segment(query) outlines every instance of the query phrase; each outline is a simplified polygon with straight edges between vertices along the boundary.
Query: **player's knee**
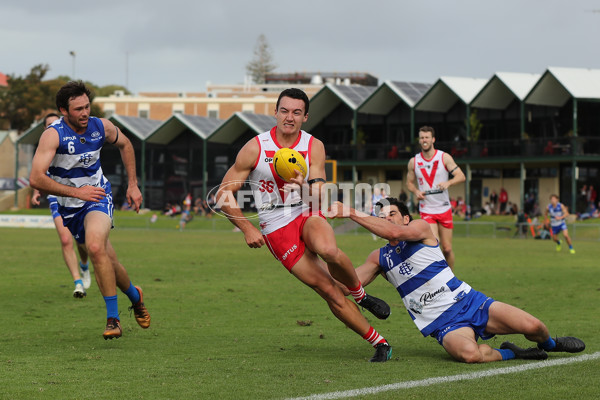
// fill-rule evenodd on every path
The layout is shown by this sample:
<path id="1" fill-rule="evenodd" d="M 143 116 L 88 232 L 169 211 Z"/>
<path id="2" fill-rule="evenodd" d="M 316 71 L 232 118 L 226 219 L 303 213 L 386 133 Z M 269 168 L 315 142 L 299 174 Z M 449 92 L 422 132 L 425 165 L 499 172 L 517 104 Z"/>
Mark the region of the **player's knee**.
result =
<path id="1" fill-rule="evenodd" d="M 61 233 L 60 237 L 61 245 L 63 249 L 72 249 L 73 247 L 73 238 L 70 234 L 66 235 L 62 235 Z"/>
<path id="2" fill-rule="evenodd" d="M 324 261 L 328 263 L 331 262 L 336 262 L 338 259 L 340 255 L 340 251 L 336 244 L 332 244 L 334 245 L 325 245 L 319 248 L 319 249 L 318 253 Z"/>
<path id="3" fill-rule="evenodd" d="M 106 249 L 104 245 L 102 243 L 93 241 L 95 242 L 90 242 L 86 243 L 86 246 L 88 254 L 92 259 L 94 259 L 105 253 Z"/>
<path id="4" fill-rule="evenodd" d="M 527 331 L 529 335 L 542 335 L 546 334 L 548 330 L 544 323 L 540 320 L 534 317 L 530 317 L 526 322 L 526 326 L 525 328 Z"/>

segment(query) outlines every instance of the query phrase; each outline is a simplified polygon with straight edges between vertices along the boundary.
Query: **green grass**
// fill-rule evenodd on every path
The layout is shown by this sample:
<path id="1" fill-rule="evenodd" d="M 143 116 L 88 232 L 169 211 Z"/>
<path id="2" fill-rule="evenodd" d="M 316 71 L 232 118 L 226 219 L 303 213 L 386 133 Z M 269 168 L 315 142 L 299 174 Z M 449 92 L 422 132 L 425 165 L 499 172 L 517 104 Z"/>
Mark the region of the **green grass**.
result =
<path id="1" fill-rule="evenodd" d="M 2 309 L 0 316 L 0 399 L 91 399 L 116 397 L 138 399 L 276 399 L 338 391 L 489 370 L 528 363 L 521 361 L 475 365 L 455 363 L 432 338 L 423 338 L 403 309 L 402 302 L 392 286 L 380 278 L 368 288 L 370 292 L 387 300 L 394 310 L 389 320 L 381 321 L 365 315 L 395 348 L 392 361 L 374 365 L 367 362 L 374 350 L 332 316 L 324 302 L 311 290 L 298 282 L 264 249 L 248 249 L 241 234 L 232 232 L 229 224 L 214 230 L 211 220 L 195 219 L 183 233 L 174 229 L 175 220 L 167 219 L 161 229 L 123 229 L 130 224 L 128 214 L 118 214 L 110 239 L 134 283 L 142 286 L 153 323 L 149 330 L 141 330 L 127 310 L 125 295 L 119 295 L 123 338 L 106 342 L 100 337 L 105 323 L 105 307 L 95 283 L 84 300 L 73 299 L 70 277 L 63 263 L 56 233 L 52 230 L 0 228 L 0 302 Z M 600 347 L 598 312 L 599 283 L 596 241 L 576 242 L 577 254 L 556 253 L 550 241 L 456 237 L 454 242 L 457 276 L 492 297 L 524 309 L 545 321 L 553 335 L 576 335 L 587 342 L 586 354 L 594 354 Z M 596 360 L 480 379 L 435 385 L 364 396 L 369 399 L 471 398 L 561 398 L 594 399 L 600 397 L 600 361 Z M 338 244 L 358 265 L 372 249 L 385 243 L 373 240 L 369 234 L 338 235 Z M 529 343 L 520 335 L 510 339 L 523 346 Z M 551 353 L 550 359 L 574 357 L 566 354 Z M 498 347 L 505 337 L 491 339 L 490 345 Z M 192 229 L 194 223 L 207 225 Z M 302 327 L 297 321 L 310 322 Z"/>

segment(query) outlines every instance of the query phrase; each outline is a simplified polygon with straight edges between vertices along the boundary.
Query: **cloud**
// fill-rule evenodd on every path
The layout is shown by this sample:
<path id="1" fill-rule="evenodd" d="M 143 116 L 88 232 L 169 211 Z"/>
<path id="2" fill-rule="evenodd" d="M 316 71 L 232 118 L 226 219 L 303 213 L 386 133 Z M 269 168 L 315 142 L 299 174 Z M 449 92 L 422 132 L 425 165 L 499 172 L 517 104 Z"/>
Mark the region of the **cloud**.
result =
<path id="1" fill-rule="evenodd" d="M 118 0 L 90 3 L 56 0 L 50 5 L 39 0 L 24 2 L 3 2 L 0 6 L 3 23 L 0 27 L 0 37 L 11 39 L 0 42 L 0 71 L 24 76 L 35 64 L 48 63 L 51 76 L 72 75 L 72 58 L 68 52 L 76 51 L 76 72 L 80 77 L 100 85 L 128 83 L 133 91 L 201 91 L 208 80 L 214 83 L 241 83 L 258 35 L 266 34 L 279 72 L 359 71 L 371 73 L 380 79 L 434 81 L 441 76 L 452 75 L 486 78 L 498 71 L 531 72 L 542 73 L 549 65 L 600 68 L 600 55 L 591 44 L 600 34 L 600 13 L 590 12 L 598 7 L 595 0 L 547 1 L 543 4 L 513 0 L 493 3 L 471 0 L 456 2 L 433 0 L 414 2 L 387 0 L 333 2 L 309 0 L 300 3 L 287 0 L 276 2 L 262 0 L 213 2 L 192 2 L 181 0 L 137 0 L 125 2 Z"/>

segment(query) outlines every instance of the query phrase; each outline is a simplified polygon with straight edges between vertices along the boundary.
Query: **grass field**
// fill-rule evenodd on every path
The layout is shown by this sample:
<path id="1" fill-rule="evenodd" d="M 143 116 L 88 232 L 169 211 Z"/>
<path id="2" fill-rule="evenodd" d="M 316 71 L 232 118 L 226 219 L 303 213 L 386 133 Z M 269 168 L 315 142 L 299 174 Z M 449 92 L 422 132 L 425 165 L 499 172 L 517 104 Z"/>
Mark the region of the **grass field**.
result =
<path id="1" fill-rule="evenodd" d="M 0 228 L 0 296 L 2 333 L 0 337 L 0 399 L 87 399 L 108 398 L 163 399 L 279 399 L 371 387 L 539 363 L 516 360 L 482 365 L 467 365 L 453 362 L 433 338 L 423 338 L 407 315 L 394 288 L 381 279 L 368 286 L 368 291 L 389 301 L 393 315 L 384 322 L 365 314 L 394 347 L 394 359 L 382 364 L 367 363 L 374 350 L 332 316 L 322 299 L 298 282 L 274 261 L 267 249 L 247 249 L 241 234 L 232 232 L 228 224 L 214 231 L 209 228 L 223 221 L 203 221 L 209 229 L 190 229 L 179 233 L 174 227 L 176 220 L 160 220 L 163 229 L 125 228 L 137 223 L 117 217 L 111 240 L 134 283 L 143 286 L 146 304 L 152 316 L 151 329 L 140 329 L 128 311 L 125 295 L 119 295 L 123 338 L 105 342 L 101 336 L 105 323 L 105 307 L 95 283 L 84 300 L 72 299 L 70 277 L 63 263 L 56 234 L 53 230 Z M 455 244 L 457 276 L 492 297 L 527 310 L 544 321 L 554 335 L 573 335 L 582 338 L 588 346 L 583 354 L 594 355 L 600 348 L 598 242 L 590 241 L 576 242 L 577 254 L 556 253 L 550 241 L 456 237 Z M 473 398 L 496 399 L 596 399 L 600 397 L 600 359 L 470 380 L 444 383 L 357 396 L 372 399 Z M 372 249 L 385 243 L 364 234 L 338 235 L 339 245 L 358 265 Z M 549 360 L 574 358 L 578 356 L 551 352 Z M 509 337 L 523 347 L 528 342 L 521 336 Z M 498 347 L 505 337 L 492 339 L 490 345 Z"/>

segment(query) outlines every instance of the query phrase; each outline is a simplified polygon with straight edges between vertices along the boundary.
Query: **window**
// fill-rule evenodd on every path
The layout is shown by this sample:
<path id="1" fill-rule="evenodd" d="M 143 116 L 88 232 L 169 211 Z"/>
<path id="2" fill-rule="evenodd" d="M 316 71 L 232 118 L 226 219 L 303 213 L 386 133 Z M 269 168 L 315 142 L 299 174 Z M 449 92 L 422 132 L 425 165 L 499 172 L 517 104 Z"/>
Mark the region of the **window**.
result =
<path id="1" fill-rule="evenodd" d="M 149 118 L 150 104 L 148 103 L 140 103 L 138 106 L 138 115 L 140 118 L 144 118 L 148 119 Z"/>
<path id="2" fill-rule="evenodd" d="M 185 105 L 182 103 L 174 103 L 172 109 L 172 113 L 175 114 L 182 114 L 184 113 Z"/>
<path id="3" fill-rule="evenodd" d="M 219 104 L 217 103 L 209 103 L 207 106 L 207 116 L 210 118 L 219 118 Z"/>

